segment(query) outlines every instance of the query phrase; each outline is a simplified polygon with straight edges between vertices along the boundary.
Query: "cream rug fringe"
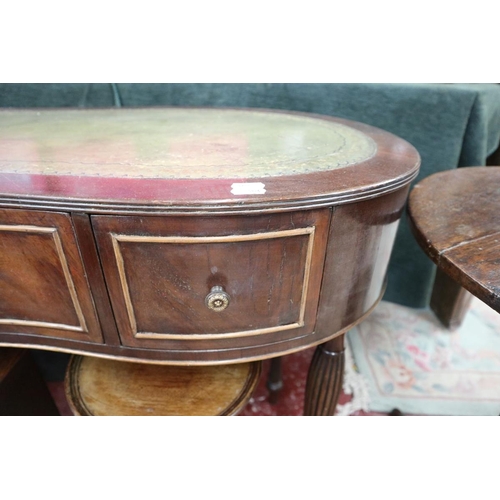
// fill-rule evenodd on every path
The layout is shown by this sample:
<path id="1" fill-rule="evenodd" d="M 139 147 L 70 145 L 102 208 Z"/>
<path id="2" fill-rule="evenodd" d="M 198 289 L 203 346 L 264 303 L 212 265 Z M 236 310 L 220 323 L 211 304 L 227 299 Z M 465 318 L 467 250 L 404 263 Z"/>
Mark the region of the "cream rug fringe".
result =
<path id="1" fill-rule="evenodd" d="M 346 337 L 345 359 L 345 363 L 343 383 L 343 390 L 345 394 L 352 395 L 352 400 L 343 405 L 337 405 L 336 412 L 336 416 L 347 416 L 359 411 L 363 411 L 368 412 L 370 400 L 367 383 L 364 377 L 356 369 L 348 339 Z"/>

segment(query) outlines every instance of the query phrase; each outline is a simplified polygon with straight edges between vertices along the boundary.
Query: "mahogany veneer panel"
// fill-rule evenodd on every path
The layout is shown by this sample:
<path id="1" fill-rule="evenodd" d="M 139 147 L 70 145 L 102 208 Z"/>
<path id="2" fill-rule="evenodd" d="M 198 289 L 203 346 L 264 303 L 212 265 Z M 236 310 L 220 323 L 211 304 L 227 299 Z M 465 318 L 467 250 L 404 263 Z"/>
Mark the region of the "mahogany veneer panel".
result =
<path id="1" fill-rule="evenodd" d="M 101 333 L 69 215 L 60 213 L 48 213 L 18 210 L 0 210 L 0 332 L 38 334 L 80 340 L 103 342 Z"/>
<path id="2" fill-rule="evenodd" d="M 330 210 L 320 210 L 294 214 L 253 217 L 173 218 L 99 217 L 92 218 L 113 306 L 124 345 L 167 347 L 167 339 L 223 339 L 291 331 L 295 335 L 313 332 L 320 287 Z M 221 285 L 230 297 L 230 304 L 224 311 L 214 312 L 205 306 L 205 298 L 214 285 Z"/>
<path id="3" fill-rule="evenodd" d="M 333 212 L 323 280 L 323 285 L 317 323 L 316 327 L 318 331 L 339 331 L 357 320 L 374 306 L 383 294 L 386 274 L 395 237 L 408 192 L 408 186 L 395 192 L 375 199 L 339 207 Z"/>

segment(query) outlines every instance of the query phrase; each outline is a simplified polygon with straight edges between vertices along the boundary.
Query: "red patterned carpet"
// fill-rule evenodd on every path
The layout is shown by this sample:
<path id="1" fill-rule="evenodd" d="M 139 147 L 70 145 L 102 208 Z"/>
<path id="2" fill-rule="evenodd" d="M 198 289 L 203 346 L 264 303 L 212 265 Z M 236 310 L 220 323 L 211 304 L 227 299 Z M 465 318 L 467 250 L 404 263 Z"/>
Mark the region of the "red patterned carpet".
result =
<path id="1" fill-rule="evenodd" d="M 283 388 L 279 396 L 277 404 L 272 405 L 269 403 L 268 392 L 266 385 L 267 377 L 270 365 L 270 360 L 264 361 L 262 375 L 258 386 L 248 404 L 239 415 L 246 416 L 296 416 L 302 414 L 304 405 L 305 381 L 309 364 L 314 352 L 314 348 L 287 356 L 282 358 Z"/>
<path id="2" fill-rule="evenodd" d="M 305 387 L 306 379 L 309 365 L 314 352 L 315 348 L 311 348 L 282 358 L 282 369 L 284 386 L 277 404 L 273 405 L 269 403 L 266 385 L 267 376 L 270 364 L 270 361 L 264 361 L 262 377 L 257 388 L 249 402 L 239 415 L 242 416 L 300 416 L 303 414 Z M 347 395 L 342 392 L 339 401 L 339 405 L 343 405 L 352 399 L 351 395 Z M 366 416 L 371 415 L 381 415 L 383 414 L 372 412 L 366 412 L 359 410 L 352 413 L 352 415 Z"/>

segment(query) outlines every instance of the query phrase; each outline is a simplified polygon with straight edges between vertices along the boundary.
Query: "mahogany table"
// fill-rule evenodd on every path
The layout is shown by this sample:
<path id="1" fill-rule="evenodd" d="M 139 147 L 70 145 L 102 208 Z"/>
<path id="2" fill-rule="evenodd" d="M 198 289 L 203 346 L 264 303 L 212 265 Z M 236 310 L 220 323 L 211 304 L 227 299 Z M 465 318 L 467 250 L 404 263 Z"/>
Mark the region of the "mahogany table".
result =
<path id="1" fill-rule="evenodd" d="M 408 209 L 410 224 L 417 241 L 429 257 L 451 278 L 496 311 L 500 311 L 500 167 L 468 167 L 437 173 L 426 178 L 415 186 L 410 195 Z"/>
<path id="2" fill-rule="evenodd" d="M 333 414 L 341 386 L 344 333 L 371 313 L 383 293 L 387 265 L 410 184 L 418 172 L 420 157 L 412 145 L 386 132 L 360 123 L 314 115 L 263 110 L 158 108 L 128 109 L 0 110 L 0 345 L 46 349 L 148 363 L 183 365 L 229 364 L 276 357 L 318 345 L 309 371 L 304 414 Z"/>

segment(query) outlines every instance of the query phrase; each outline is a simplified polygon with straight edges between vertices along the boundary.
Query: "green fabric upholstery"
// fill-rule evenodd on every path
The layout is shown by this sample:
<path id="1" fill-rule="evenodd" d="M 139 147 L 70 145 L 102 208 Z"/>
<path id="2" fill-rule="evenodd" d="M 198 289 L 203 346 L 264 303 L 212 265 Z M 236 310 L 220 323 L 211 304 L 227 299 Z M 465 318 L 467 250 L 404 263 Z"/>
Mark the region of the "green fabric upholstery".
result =
<path id="1" fill-rule="evenodd" d="M 484 165 L 489 154 L 496 150 L 500 141 L 500 85 L 490 84 L 82 84 L 0 84 L 0 107 L 90 107 L 113 106 L 192 106 L 255 107 L 302 111 L 337 116 L 363 122 L 389 131 L 407 140 L 417 148 L 422 158 L 421 173 L 415 182 L 435 172 L 462 166 Z M 435 270 L 434 266 L 418 247 L 410 233 L 407 223 L 403 218 L 399 229 L 388 273 L 389 283 L 384 299 L 412 307 L 426 307 L 429 302 Z"/>

